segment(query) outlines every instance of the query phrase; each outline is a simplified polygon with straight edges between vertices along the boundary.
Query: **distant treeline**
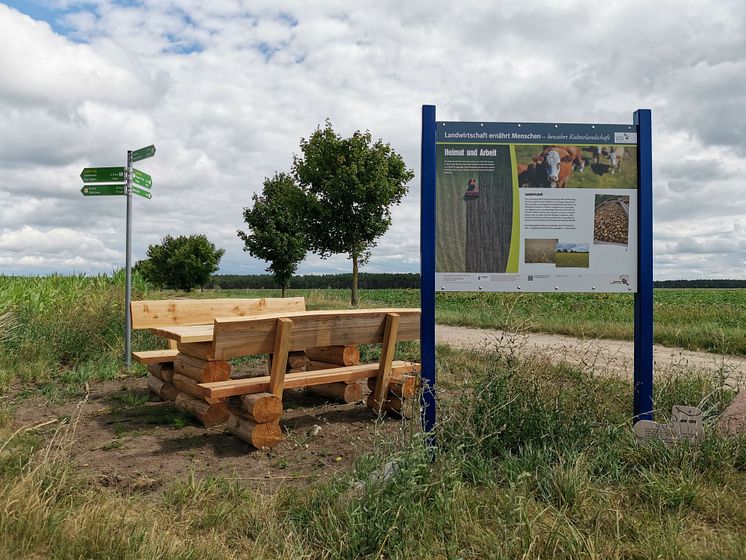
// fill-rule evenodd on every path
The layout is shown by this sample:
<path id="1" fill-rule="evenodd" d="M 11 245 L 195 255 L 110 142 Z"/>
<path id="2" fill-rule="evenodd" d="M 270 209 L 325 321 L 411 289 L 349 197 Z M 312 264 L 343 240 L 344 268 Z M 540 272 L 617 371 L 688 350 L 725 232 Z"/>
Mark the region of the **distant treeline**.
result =
<path id="1" fill-rule="evenodd" d="M 409 288 L 420 289 L 419 273 L 359 273 L 359 289 L 393 289 Z M 272 276 L 268 274 L 261 275 L 214 275 L 211 280 L 211 285 L 205 287 L 225 289 L 263 289 L 276 288 L 277 286 Z M 351 288 L 352 274 L 327 274 L 325 275 L 302 275 L 294 276 L 290 282 L 290 289 L 325 289 L 330 288 L 347 289 Z"/>
<path id="2" fill-rule="evenodd" d="M 360 273 L 359 280 L 361 289 L 376 289 L 407 288 L 420 289 L 419 273 Z M 277 287 L 271 275 L 212 275 L 211 283 L 205 287 L 209 288 L 232 289 L 268 289 Z M 349 289 L 351 284 L 351 274 L 327 274 L 325 275 L 304 275 L 294 276 L 290 283 L 290 287 L 296 289 L 324 289 L 328 288 Z M 704 279 L 702 280 L 676 280 L 654 281 L 654 288 L 746 288 L 746 280 L 718 279 Z"/>

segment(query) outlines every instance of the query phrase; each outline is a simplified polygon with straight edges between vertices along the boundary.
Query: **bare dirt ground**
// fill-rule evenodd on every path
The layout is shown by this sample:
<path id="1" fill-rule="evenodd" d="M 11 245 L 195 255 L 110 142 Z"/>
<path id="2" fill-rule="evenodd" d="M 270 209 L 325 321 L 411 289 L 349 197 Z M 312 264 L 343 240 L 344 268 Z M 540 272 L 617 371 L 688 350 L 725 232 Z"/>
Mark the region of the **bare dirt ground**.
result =
<path id="1" fill-rule="evenodd" d="M 287 438 L 272 451 L 260 451 L 226 433 L 221 426 L 206 429 L 178 411 L 171 402 L 161 402 L 147 391 L 144 378 L 126 378 L 121 380 L 93 384 L 85 397 L 69 397 L 50 404 L 43 396 L 21 399 L 12 397 L 13 391 L 3 399 L 15 409 L 14 426 L 22 430 L 33 429 L 47 439 L 62 424 L 75 426 L 76 434 L 70 449 L 72 459 L 102 486 L 125 492 L 158 493 L 174 481 L 183 481 L 193 472 L 198 478 L 210 475 L 237 479 L 261 492 L 272 493 L 287 485 L 303 485 L 348 469 L 355 460 L 384 441 L 395 441 L 404 431 L 416 429 L 418 422 L 393 419 L 380 420 L 362 404 L 338 404 L 299 390 L 286 392 L 286 409 L 281 422 Z M 605 374 L 631 378 L 633 358 L 632 342 L 605 340 L 582 340 L 564 336 L 537 334 L 518 335 L 491 330 L 437 326 L 437 342 L 461 348 L 515 353 L 521 355 L 543 353 L 558 361 L 563 360 Z M 724 372 L 741 379 L 746 371 L 746 358 L 694 352 L 655 346 L 656 373 L 697 370 L 704 372 Z M 746 394 L 745 390 L 733 405 L 729 420 L 730 426 L 746 426 Z M 322 429 L 312 437 L 315 425 Z"/>
<path id="2" fill-rule="evenodd" d="M 149 393 L 143 378 L 128 378 L 122 380 L 93 384 L 87 397 L 70 398 L 48 405 L 41 396 L 19 402 L 14 417 L 14 426 L 29 428 L 42 425 L 38 430 L 46 440 L 63 423 L 73 426 L 76 432 L 69 452 L 75 464 L 92 475 L 100 485 L 127 492 L 157 493 L 173 481 L 186 479 L 192 472 L 196 477 L 221 476 L 238 480 L 264 493 L 273 493 L 285 485 L 304 485 L 346 469 L 357 459 L 374 448 L 381 439 L 395 440 L 408 423 L 398 419 L 379 420 L 364 404 L 338 404 L 299 390 L 290 390 L 286 393 L 284 414 L 281 423 L 286 435 L 285 440 L 273 450 L 258 450 L 225 432 L 223 426 L 205 428 L 181 413 L 171 402 L 163 402 Z"/>

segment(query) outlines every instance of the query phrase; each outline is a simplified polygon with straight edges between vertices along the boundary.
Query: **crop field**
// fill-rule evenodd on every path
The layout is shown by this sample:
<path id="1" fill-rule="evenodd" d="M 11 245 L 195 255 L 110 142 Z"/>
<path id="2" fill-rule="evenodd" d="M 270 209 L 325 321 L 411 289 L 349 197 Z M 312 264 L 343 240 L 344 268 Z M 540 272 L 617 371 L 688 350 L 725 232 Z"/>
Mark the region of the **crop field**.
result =
<path id="1" fill-rule="evenodd" d="M 555 265 L 558 267 L 570 267 L 589 268 L 589 252 L 574 252 L 560 253 L 558 252 L 555 256 Z"/>
<path id="2" fill-rule="evenodd" d="M 439 347 L 437 359 L 440 388 L 437 455 L 425 447 L 413 409 L 412 420 L 376 419 L 361 409 L 297 406 L 302 416 L 283 420 L 287 439 L 270 453 L 234 443 L 221 429 L 197 427 L 167 403 L 151 403 L 138 367 L 127 373 L 121 367 L 122 278 L 57 277 L 34 279 L 0 277 L 0 508 L 0 558 L 298 558 L 302 559 L 537 558 L 586 559 L 667 558 L 741 558 L 746 547 L 746 436 L 723 436 L 715 426 L 738 389 L 722 372 L 684 371 L 656 383 L 656 418 L 665 420 L 673 404 L 697 405 L 704 411 L 706 436 L 700 444 L 638 445 L 629 428 L 631 385 L 587 369 L 501 353 L 478 353 Z M 632 296 L 601 294 L 438 294 L 438 320 L 443 323 L 556 332 L 586 336 L 631 336 Z M 655 295 L 657 335 L 670 344 L 745 354 L 746 290 L 657 290 Z M 360 306 L 418 306 L 416 290 L 362 290 Z M 346 308 L 348 290 L 293 291 L 306 297 L 309 308 Z M 191 293 L 191 297 L 277 297 L 271 290 Z M 321 437 L 306 437 L 304 420 L 323 424 Z M 175 295 L 151 292 L 136 278 L 136 298 Z M 140 350 L 159 342 L 144 333 L 133 344 Z M 416 345 L 402 351 L 416 354 Z"/>

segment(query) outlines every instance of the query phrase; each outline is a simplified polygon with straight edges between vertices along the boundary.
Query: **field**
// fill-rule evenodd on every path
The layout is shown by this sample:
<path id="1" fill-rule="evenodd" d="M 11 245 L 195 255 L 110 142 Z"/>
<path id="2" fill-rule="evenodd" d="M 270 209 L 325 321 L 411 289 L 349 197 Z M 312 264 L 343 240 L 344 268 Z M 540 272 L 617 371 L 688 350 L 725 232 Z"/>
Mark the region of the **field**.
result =
<path id="1" fill-rule="evenodd" d="M 555 265 L 558 267 L 570 267 L 589 268 L 589 252 L 576 252 L 560 253 L 558 252 L 555 256 Z"/>
<path id="2" fill-rule="evenodd" d="M 440 272 L 505 272 L 508 263 L 513 223 L 512 169 L 510 163 L 510 153 L 507 146 L 496 146 L 497 156 L 492 158 L 493 170 L 443 172 L 443 162 L 439 163 L 437 198 L 438 217 L 437 224 L 436 269 Z M 476 180 L 480 193 L 478 197 L 468 198 L 465 193 L 471 179 Z"/>
<path id="3" fill-rule="evenodd" d="M 626 294 L 593 294 L 437 293 L 436 298 L 436 319 L 438 323 L 481 328 L 507 328 L 538 332 L 554 333 L 587 338 L 606 338 L 631 340 L 633 336 L 633 296 Z M 663 345 L 728 354 L 746 354 L 746 289 L 657 289 L 654 293 L 655 341 Z M 386 306 L 419 307 L 419 290 L 364 290 L 360 295 L 362 307 L 382 307 Z M 349 290 L 290 290 L 289 295 L 303 295 L 312 308 L 344 308 L 349 306 Z M 236 290 L 219 293 L 235 297 L 279 297 L 279 290 Z M 205 293 L 202 297 L 215 297 L 216 293 Z"/>
<path id="4" fill-rule="evenodd" d="M 289 437 L 272 452 L 253 451 L 216 429 L 200 429 L 167 404 L 150 402 L 138 369 L 124 373 L 117 364 L 121 350 L 121 280 L 104 278 L 0 279 L 0 358 L 4 377 L 0 416 L 0 558 L 305 558 L 312 559 L 447 558 L 742 558 L 746 547 L 746 437 L 724 437 L 715 428 L 719 416 L 734 396 L 733 381 L 722 372 L 683 371 L 656 384 L 657 417 L 664 420 L 673 403 L 697 405 L 705 411 L 706 437 L 700 445 L 638 445 L 629 431 L 631 386 L 590 370 L 536 359 L 517 359 L 511 352 L 479 353 L 438 348 L 440 395 L 437 457 L 425 447 L 415 421 L 377 420 L 363 411 L 297 402 L 284 425 Z M 631 332 L 631 296 L 546 294 L 438 294 L 438 319 L 444 323 L 546 331 L 626 338 Z M 745 354 L 746 290 L 660 290 L 656 292 L 656 337 L 666 334 L 674 344 Z M 362 291 L 362 306 L 417 306 L 419 293 L 413 290 Z M 311 308 L 347 307 L 347 290 L 302 291 Z M 305 436 L 306 422 L 322 422 L 324 435 L 316 439 Z M 267 290 L 219 294 L 244 297 L 278 295 Z M 157 342 L 144 335 L 134 343 L 141 349 Z M 416 354 L 416 344 L 400 351 Z"/>

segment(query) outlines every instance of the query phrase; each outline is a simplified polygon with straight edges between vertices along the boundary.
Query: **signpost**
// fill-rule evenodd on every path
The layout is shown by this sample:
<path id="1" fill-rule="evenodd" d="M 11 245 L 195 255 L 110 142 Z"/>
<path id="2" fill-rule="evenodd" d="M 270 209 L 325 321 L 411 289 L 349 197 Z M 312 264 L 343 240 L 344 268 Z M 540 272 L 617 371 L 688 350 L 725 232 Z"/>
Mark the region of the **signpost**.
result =
<path id="1" fill-rule="evenodd" d="M 143 189 L 133 185 L 132 188 L 132 192 L 142 197 L 147 199 L 151 199 L 152 195 L 150 191 L 145 189 Z"/>
<path id="2" fill-rule="evenodd" d="M 132 163 L 155 156 L 156 149 L 154 145 L 151 145 L 132 151 L 132 155 L 131 160 Z"/>
<path id="3" fill-rule="evenodd" d="M 136 184 L 149 189 L 152 187 L 152 180 L 151 176 L 138 170 L 133 168 L 133 182 Z"/>
<path id="4" fill-rule="evenodd" d="M 86 168 L 81 172 L 80 176 L 84 183 L 107 183 L 125 181 L 126 177 L 125 175 L 126 171 L 124 167 L 101 167 L 99 168 Z"/>
<path id="5" fill-rule="evenodd" d="M 121 195 L 125 195 L 126 183 L 121 183 L 119 184 L 105 184 L 99 185 L 95 184 L 89 185 L 84 185 L 81 189 L 81 193 L 85 196 L 102 196 Z"/>
<path id="6" fill-rule="evenodd" d="M 449 122 L 436 121 L 434 106 L 422 106 L 421 234 L 421 355 L 423 385 L 422 416 L 424 429 L 432 434 L 435 423 L 435 291 L 588 292 L 622 292 L 635 294 L 635 334 L 634 421 L 652 419 L 652 307 L 652 172 L 651 111 L 637 110 L 633 124 L 596 124 Z"/>
<path id="7" fill-rule="evenodd" d="M 136 194 L 147 199 L 151 199 L 152 176 L 131 167 L 134 162 L 155 156 L 156 149 L 153 144 L 134 151 L 127 151 L 127 167 L 110 167 L 88 168 L 83 169 L 80 176 L 85 183 L 80 192 L 85 196 L 110 196 L 119 195 L 126 196 L 126 251 L 125 274 L 125 365 L 129 368 L 131 363 L 131 252 L 132 212 L 132 195 Z"/>

